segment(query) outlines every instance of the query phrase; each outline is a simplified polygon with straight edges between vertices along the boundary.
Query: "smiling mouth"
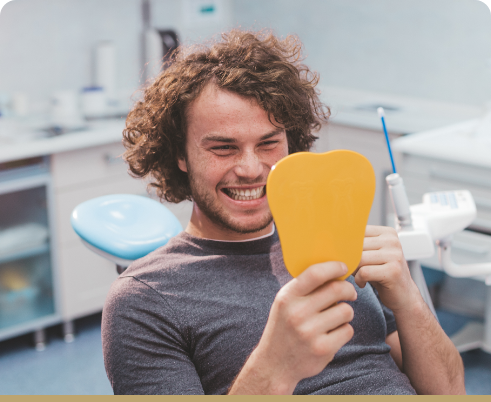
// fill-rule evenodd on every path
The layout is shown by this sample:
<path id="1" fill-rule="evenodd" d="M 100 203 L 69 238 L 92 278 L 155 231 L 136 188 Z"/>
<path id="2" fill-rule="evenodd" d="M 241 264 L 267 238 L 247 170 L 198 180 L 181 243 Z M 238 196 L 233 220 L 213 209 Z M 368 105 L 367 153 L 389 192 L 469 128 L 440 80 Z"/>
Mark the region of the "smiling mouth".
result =
<path id="1" fill-rule="evenodd" d="M 255 188 L 251 189 L 243 189 L 223 188 L 222 191 L 228 196 L 233 199 L 237 201 L 249 201 L 258 199 L 264 196 L 265 192 L 265 186 Z"/>

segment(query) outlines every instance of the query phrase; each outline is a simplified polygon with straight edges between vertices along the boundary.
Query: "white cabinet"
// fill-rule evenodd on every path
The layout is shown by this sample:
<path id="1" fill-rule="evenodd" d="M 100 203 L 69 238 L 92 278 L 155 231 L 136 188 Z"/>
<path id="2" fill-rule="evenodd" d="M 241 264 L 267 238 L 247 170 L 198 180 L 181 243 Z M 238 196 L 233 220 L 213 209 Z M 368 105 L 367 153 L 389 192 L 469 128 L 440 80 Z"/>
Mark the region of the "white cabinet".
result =
<path id="1" fill-rule="evenodd" d="M 29 332 L 36 331 L 37 347 L 44 348 L 42 328 L 58 323 L 60 319 L 57 306 L 58 295 L 57 274 L 52 265 L 54 246 L 50 238 L 52 227 L 52 208 L 50 208 L 51 180 L 45 158 L 32 158 L 8 163 L 0 163 L 0 340 Z"/>
<path id="2" fill-rule="evenodd" d="M 71 227 L 70 220 L 71 213 L 78 204 L 99 196 L 118 193 L 145 194 L 145 186 L 142 181 L 131 178 L 126 171 L 126 165 L 122 159 L 118 158 L 124 151 L 123 146 L 118 143 L 55 154 L 51 158 L 51 169 L 52 173 L 55 210 L 55 229 L 53 236 L 55 242 L 56 258 L 59 275 L 60 302 L 61 316 L 64 321 L 71 321 L 82 316 L 101 311 L 108 290 L 111 284 L 118 276 L 114 266 L 108 261 L 94 254 L 83 246 L 80 240 Z"/>
<path id="3" fill-rule="evenodd" d="M 385 200 L 386 188 L 385 178 L 387 174 L 392 173 L 391 163 L 383 132 L 340 125 L 332 124 L 327 124 L 317 135 L 319 138 L 314 145 L 313 152 L 325 152 L 337 149 L 346 149 L 355 151 L 365 156 L 371 163 L 374 169 L 376 177 L 376 191 L 368 223 L 374 225 L 385 225 L 386 204 Z M 398 135 L 391 134 L 391 139 L 397 137 Z"/>
<path id="4" fill-rule="evenodd" d="M 71 227 L 70 220 L 71 213 L 78 204 L 96 197 L 117 193 L 147 195 L 145 182 L 131 177 L 127 171 L 127 166 L 121 157 L 125 149 L 120 142 L 112 144 L 55 154 L 51 158 L 55 211 L 55 230 L 53 236 L 55 242 L 56 258 L 59 275 L 60 305 L 62 318 L 66 323 L 85 315 L 101 311 L 109 288 L 118 275 L 114 264 L 88 250 L 82 243 Z M 185 228 L 191 212 L 191 202 L 175 205 L 164 204 L 178 217 Z"/>

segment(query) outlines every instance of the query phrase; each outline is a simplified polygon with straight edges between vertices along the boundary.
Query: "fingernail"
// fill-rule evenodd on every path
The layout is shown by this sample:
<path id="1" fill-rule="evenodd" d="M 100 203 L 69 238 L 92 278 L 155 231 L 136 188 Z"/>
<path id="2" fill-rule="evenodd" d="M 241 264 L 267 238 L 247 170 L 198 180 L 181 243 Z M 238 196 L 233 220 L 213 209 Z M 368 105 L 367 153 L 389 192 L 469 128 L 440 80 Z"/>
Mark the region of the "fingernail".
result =
<path id="1" fill-rule="evenodd" d="M 345 263 L 341 263 L 343 271 L 345 272 L 343 273 L 347 273 L 348 272 L 348 268 L 346 264 Z"/>

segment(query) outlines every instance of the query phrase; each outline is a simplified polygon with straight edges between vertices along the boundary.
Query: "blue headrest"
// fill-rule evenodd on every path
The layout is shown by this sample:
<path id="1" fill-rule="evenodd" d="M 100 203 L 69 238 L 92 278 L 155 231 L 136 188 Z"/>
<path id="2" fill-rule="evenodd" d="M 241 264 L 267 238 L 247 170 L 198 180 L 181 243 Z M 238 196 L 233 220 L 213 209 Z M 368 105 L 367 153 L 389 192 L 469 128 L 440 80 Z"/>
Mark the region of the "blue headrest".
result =
<path id="1" fill-rule="evenodd" d="M 147 197 L 125 194 L 118 194 L 95 198 L 82 203 L 75 208 L 71 217 L 71 224 L 76 233 L 85 241 L 91 245 L 107 253 L 126 260 L 134 260 L 142 257 L 161 246 L 165 245 L 171 238 L 182 231 L 182 226 L 176 217 L 162 204 Z"/>

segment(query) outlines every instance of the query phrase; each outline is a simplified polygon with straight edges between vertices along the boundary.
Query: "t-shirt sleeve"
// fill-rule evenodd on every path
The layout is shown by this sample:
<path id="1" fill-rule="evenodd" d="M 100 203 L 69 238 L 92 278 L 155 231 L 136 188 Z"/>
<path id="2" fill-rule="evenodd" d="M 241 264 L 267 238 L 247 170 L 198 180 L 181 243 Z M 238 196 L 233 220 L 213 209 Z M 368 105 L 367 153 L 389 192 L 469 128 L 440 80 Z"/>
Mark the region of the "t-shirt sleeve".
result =
<path id="1" fill-rule="evenodd" d="M 397 328 L 395 318 L 393 313 L 392 310 L 387 307 L 381 302 L 380 298 L 376 289 L 372 287 L 375 294 L 382 308 L 384 315 L 386 323 L 386 332 L 387 336 L 396 331 L 397 331 Z"/>
<path id="2" fill-rule="evenodd" d="M 160 294 L 145 284 L 132 277 L 121 277 L 112 286 L 104 306 L 102 328 L 102 337 L 104 360 L 106 372 L 115 394 L 164 394 L 171 395 L 188 394 L 199 395 L 205 394 L 195 367 L 189 355 L 188 347 L 173 311 Z"/>

